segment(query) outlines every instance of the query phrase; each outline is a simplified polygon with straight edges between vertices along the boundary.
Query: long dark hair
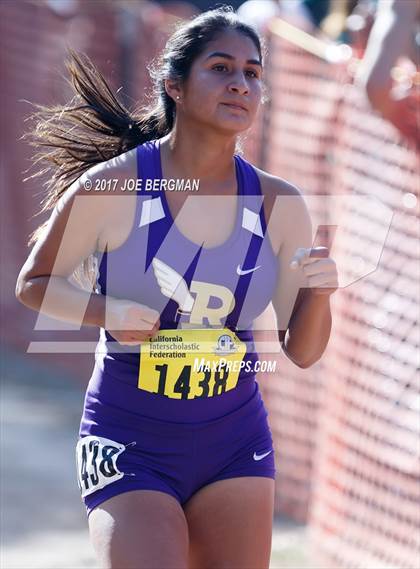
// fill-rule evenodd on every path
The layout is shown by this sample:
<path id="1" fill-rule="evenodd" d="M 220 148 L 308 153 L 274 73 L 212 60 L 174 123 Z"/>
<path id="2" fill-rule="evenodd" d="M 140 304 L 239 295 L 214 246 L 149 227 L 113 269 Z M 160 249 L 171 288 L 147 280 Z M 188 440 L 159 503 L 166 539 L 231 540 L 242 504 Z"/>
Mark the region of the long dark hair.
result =
<path id="1" fill-rule="evenodd" d="M 164 79 L 175 79 L 182 83 L 187 80 L 193 62 L 219 33 L 229 30 L 235 30 L 249 37 L 255 45 L 262 61 L 262 47 L 260 38 L 253 28 L 240 20 L 230 7 L 225 6 L 201 14 L 188 22 L 181 24 L 168 40 L 162 54 L 149 70 L 153 81 L 153 103 L 130 111 L 115 96 L 100 72 L 86 55 L 69 49 L 69 59 L 66 66 L 75 95 L 68 104 L 50 107 L 34 105 L 37 109 L 29 118 L 35 120 L 35 127 L 22 136 L 34 147 L 44 147 L 32 157 L 33 164 L 41 165 L 40 169 L 25 180 L 47 175 L 46 194 L 41 203 L 40 214 L 53 208 L 67 189 L 87 170 L 95 164 L 106 161 L 150 140 L 163 137 L 171 131 L 175 122 L 176 108 L 174 100 L 165 92 Z M 28 245 L 34 244 L 40 237 L 47 223 L 46 221 L 31 234 Z"/>

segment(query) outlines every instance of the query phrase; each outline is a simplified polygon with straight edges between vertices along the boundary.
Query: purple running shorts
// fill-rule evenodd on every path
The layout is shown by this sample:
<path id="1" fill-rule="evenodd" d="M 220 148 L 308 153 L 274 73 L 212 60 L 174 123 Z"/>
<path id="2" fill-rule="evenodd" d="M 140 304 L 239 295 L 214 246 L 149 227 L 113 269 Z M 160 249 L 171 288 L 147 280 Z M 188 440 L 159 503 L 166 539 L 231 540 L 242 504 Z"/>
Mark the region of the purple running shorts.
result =
<path id="1" fill-rule="evenodd" d="M 87 391 L 83 416 L 76 449 L 76 456 L 78 483 L 88 515 L 94 508 L 113 496 L 133 490 L 145 489 L 162 491 L 171 495 L 183 506 L 193 494 L 203 487 L 216 481 L 234 477 L 259 476 L 275 479 L 276 470 L 272 435 L 267 419 L 268 414 L 263 403 L 258 384 L 254 379 L 238 389 L 237 404 L 231 411 L 216 418 L 192 423 L 171 421 L 143 416 L 105 401 L 99 393 Z M 219 397 L 232 396 L 236 390 L 232 390 L 231 394 L 225 393 Z"/>

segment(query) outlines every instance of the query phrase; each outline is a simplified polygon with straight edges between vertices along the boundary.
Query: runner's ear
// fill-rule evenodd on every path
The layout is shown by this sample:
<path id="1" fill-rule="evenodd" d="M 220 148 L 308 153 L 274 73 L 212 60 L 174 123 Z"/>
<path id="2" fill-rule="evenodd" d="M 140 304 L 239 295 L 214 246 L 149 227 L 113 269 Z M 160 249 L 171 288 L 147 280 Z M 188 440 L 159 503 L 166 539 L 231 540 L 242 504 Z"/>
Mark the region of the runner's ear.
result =
<path id="1" fill-rule="evenodd" d="M 178 101 L 182 99 L 182 90 L 180 85 L 178 81 L 171 79 L 165 79 L 164 82 L 165 90 L 168 95 L 175 101 Z"/>

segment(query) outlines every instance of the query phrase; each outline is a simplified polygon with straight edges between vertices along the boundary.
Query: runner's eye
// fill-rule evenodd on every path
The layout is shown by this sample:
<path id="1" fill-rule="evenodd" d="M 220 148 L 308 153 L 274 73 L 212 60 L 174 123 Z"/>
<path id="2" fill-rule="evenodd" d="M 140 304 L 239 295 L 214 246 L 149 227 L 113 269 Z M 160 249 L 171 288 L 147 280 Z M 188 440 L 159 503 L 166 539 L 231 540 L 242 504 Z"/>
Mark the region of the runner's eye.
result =
<path id="1" fill-rule="evenodd" d="M 247 70 L 247 74 L 254 78 L 259 78 L 258 73 L 253 70 Z"/>
<path id="2" fill-rule="evenodd" d="M 224 64 L 218 64 L 214 66 L 211 68 L 214 70 L 226 69 L 227 71 L 227 66 Z"/>

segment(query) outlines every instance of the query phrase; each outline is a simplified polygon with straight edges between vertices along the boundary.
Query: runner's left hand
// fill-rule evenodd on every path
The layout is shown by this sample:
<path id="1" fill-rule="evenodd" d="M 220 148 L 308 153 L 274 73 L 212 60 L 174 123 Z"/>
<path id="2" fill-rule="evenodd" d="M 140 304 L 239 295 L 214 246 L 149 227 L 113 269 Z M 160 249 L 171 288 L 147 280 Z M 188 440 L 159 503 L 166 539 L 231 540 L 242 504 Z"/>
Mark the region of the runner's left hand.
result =
<path id="1" fill-rule="evenodd" d="M 313 295 L 332 295 L 338 288 L 338 275 L 335 261 L 330 257 L 328 248 L 323 246 L 309 248 L 298 248 L 290 262 L 290 268 L 293 270 L 301 269 L 307 278 L 308 287 Z"/>

